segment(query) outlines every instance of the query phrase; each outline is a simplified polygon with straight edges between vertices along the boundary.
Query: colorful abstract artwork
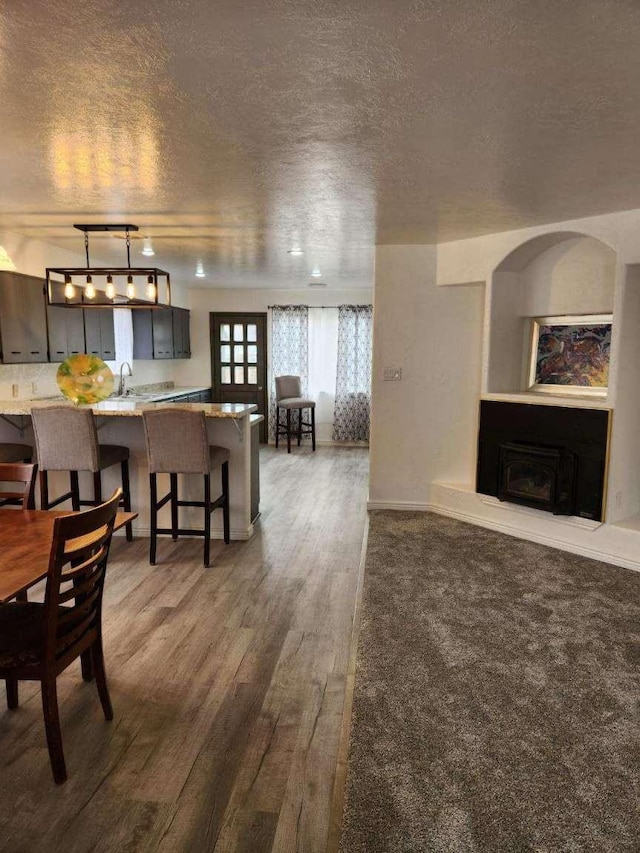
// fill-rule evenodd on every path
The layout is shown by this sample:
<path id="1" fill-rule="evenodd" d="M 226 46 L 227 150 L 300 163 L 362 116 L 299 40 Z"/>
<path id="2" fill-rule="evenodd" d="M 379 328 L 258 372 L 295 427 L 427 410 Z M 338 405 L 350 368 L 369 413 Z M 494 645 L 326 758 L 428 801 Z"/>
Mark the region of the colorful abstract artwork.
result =
<path id="1" fill-rule="evenodd" d="M 597 395 L 606 395 L 608 383 L 612 320 L 612 315 L 583 315 L 585 316 L 545 317 L 533 319 L 533 336 L 529 377 L 530 389 L 558 393 Z"/>

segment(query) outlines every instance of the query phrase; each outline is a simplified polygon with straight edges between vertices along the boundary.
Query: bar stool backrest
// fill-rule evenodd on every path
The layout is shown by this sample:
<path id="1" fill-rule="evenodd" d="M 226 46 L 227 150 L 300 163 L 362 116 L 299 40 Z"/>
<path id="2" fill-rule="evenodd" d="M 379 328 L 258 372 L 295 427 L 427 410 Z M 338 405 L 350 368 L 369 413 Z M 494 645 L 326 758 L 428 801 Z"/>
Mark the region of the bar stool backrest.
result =
<path id="1" fill-rule="evenodd" d="M 276 400 L 278 401 L 284 399 L 301 397 L 301 381 L 299 376 L 287 375 L 286 375 L 275 378 L 276 394 Z"/>
<path id="2" fill-rule="evenodd" d="M 204 412 L 177 408 L 143 411 L 143 419 L 148 457 L 149 473 L 192 473 L 209 474 L 211 466 L 209 445 Z"/>
<path id="3" fill-rule="evenodd" d="M 94 416 L 90 409 L 83 409 L 67 406 L 50 406 L 41 408 L 33 408 L 31 414 L 36 444 L 39 470 L 80 471 L 98 472 L 99 468 L 99 454 L 97 434 Z"/>

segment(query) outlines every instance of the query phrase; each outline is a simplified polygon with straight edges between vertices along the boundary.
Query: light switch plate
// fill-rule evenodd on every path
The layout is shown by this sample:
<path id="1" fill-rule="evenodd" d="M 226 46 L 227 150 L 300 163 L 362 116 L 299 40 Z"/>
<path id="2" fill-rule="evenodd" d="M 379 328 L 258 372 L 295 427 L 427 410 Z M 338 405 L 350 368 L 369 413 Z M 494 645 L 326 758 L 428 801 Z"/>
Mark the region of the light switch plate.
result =
<path id="1" fill-rule="evenodd" d="M 384 368 L 383 375 L 383 381 L 400 381 L 402 378 L 402 368 L 394 368 L 388 367 Z"/>

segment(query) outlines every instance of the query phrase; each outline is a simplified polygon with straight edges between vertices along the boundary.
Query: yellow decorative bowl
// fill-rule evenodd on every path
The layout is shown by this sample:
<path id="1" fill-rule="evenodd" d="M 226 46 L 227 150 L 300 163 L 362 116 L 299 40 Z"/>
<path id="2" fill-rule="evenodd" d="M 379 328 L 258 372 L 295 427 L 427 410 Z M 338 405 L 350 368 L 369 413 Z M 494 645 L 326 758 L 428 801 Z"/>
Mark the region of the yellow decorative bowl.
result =
<path id="1" fill-rule="evenodd" d="M 77 404 L 91 404 L 99 402 L 109 397 L 113 390 L 114 384 L 114 376 L 111 370 L 103 360 L 97 356 L 85 354 L 76 354 L 68 358 L 60 364 L 56 376 L 57 383 L 63 395 Z"/>

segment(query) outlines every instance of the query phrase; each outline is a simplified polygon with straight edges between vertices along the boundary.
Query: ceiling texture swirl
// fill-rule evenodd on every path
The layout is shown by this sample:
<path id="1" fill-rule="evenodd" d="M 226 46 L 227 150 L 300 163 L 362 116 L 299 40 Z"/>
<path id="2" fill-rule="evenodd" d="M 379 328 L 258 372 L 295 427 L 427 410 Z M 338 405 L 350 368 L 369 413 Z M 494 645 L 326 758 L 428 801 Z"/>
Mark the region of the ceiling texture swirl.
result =
<path id="1" fill-rule="evenodd" d="M 152 241 L 156 262 L 187 287 L 305 287 L 315 267 L 329 287 L 370 287 L 376 244 L 438 242 L 640 206 L 640 2 L 629 0 L 239 0 L 13 0 L 0 5 L 0 228 L 82 252 L 74 222 L 134 221 Z M 105 233 L 94 251 L 106 263 L 121 263 L 123 248 L 116 238 Z M 194 277 L 198 261 L 207 277 Z"/>

